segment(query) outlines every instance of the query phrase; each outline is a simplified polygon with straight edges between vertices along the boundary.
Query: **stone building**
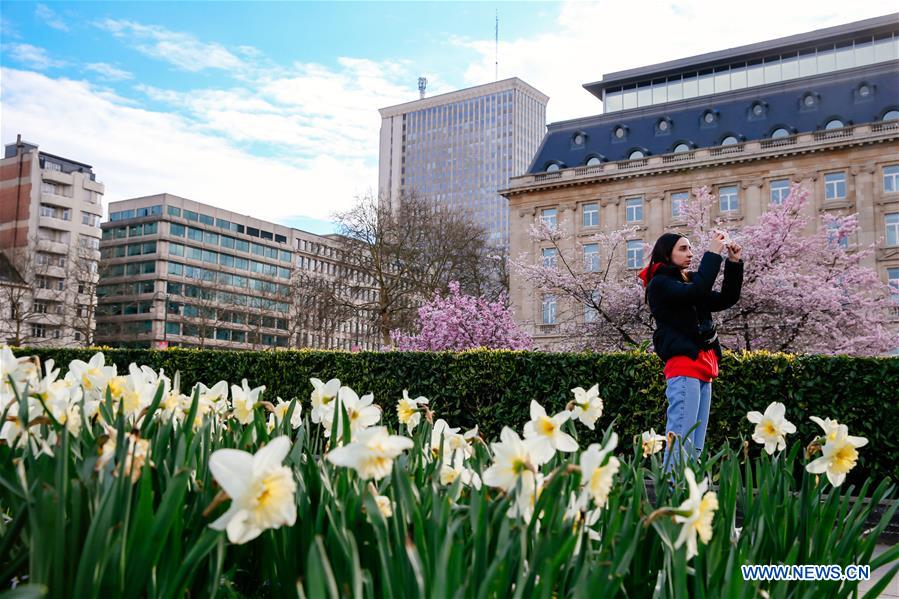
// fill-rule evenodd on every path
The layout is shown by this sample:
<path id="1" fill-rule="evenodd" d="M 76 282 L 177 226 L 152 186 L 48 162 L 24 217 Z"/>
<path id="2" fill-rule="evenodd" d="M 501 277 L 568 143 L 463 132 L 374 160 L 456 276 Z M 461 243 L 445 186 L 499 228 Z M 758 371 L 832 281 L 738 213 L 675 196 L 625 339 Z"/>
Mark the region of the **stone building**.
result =
<path id="1" fill-rule="evenodd" d="M 13 273 L 0 288 L 3 311 L 0 321 L 0 342 L 19 345 L 79 346 L 91 343 L 95 326 L 96 284 L 104 185 L 97 181 L 91 166 L 74 160 L 40 151 L 37 145 L 22 141 L 20 136 L 17 142 L 6 145 L 4 157 L 0 162 L 0 250 L 5 256 L 8 272 Z"/>
<path id="2" fill-rule="evenodd" d="M 783 199 L 792 183 L 799 183 L 812 192 L 811 211 L 859 214 L 858 246 L 878 245 L 868 264 L 899 291 L 899 15 L 887 16 L 612 74 L 584 86 L 604 102 L 604 112 L 596 116 L 551 124 L 527 174 L 512 179 L 504 194 L 509 200 L 511 227 L 510 253 L 540 260 L 542 248 L 529 237 L 528 228 L 540 218 L 559 223 L 567 251 L 592 252 L 595 247 L 584 240 L 597 232 L 634 224 L 638 230 L 612 263 L 635 271 L 646 264 L 642 249 L 665 231 L 684 229 L 679 207 L 693 189 L 707 185 L 719 198 L 712 218 L 721 216 L 732 229 L 755 222 L 768 205 Z M 575 307 L 557 304 L 553 294 L 538 295 L 513 271 L 510 297 L 517 319 L 530 328 L 540 344 L 550 345 L 558 332 L 559 316 Z"/>

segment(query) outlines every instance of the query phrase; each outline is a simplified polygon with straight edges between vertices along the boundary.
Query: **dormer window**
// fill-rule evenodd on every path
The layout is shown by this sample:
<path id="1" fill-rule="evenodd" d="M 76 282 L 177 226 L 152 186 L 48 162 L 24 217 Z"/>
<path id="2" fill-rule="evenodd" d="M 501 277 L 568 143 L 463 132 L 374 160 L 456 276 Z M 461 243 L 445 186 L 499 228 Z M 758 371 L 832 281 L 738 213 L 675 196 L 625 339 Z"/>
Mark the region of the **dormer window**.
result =
<path id="1" fill-rule="evenodd" d="M 707 110 L 702 114 L 701 121 L 703 127 L 708 127 L 715 126 L 718 121 L 718 115 L 717 111 L 711 110 Z"/>
<path id="2" fill-rule="evenodd" d="M 585 145 L 587 138 L 587 134 L 582 131 L 576 131 L 571 137 L 571 148 L 581 148 Z"/>
<path id="3" fill-rule="evenodd" d="M 663 117 L 657 121 L 656 126 L 656 135 L 663 135 L 671 133 L 673 123 L 671 119 L 667 117 Z"/>
<path id="4" fill-rule="evenodd" d="M 614 126 L 612 133 L 613 141 L 622 141 L 626 139 L 628 134 L 628 128 L 622 125 Z"/>

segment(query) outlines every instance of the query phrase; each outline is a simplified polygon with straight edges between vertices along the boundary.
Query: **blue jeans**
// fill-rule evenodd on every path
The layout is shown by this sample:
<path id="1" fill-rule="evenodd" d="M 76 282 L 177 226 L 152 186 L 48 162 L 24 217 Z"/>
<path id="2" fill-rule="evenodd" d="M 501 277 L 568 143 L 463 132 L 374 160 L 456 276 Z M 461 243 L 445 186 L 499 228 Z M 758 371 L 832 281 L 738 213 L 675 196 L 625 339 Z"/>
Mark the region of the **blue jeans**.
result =
<path id="1" fill-rule="evenodd" d="M 666 436 L 673 432 L 677 437 L 670 448 L 667 443 L 664 458 L 666 470 L 670 470 L 674 463 L 681 458 L 681 442 L 683 442 L 683 451 L 689 459 L 698 459 L 702 451 L 706 434 L 710 410 L 712 382 L 704 382 L 692 377 L 678 376 L 667 379 L 666 395 L 668 400 Z M 675 450 L 669 462 L 669 449 Z M 692 433 L 686 433 L 693 427 Z"/>

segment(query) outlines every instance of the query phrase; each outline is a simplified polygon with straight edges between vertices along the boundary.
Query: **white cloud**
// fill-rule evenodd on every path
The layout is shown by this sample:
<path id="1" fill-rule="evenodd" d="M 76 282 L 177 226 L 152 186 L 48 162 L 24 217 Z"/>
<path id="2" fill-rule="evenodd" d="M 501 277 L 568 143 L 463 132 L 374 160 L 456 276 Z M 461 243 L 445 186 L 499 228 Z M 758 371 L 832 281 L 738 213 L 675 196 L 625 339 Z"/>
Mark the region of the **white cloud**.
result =
<path id="1" fill-rule="evenodd" d="M 13 60 L 38 70 L 61 67 L 66 64 L 62 61 L 52 59 L 47 53 L 45 49 L 28 44 L 20 43 L 4 45 L 4 50 Z"/>
<path id="2" fill-rule="evenodd" d="M 108 63 L 99 62 L 97 63 L 90 63 L 85 66 L 86 70 L 97 73 L 103 80 L 114 81 L 128 80 L 133 78 L 133 74 Z"/>
<path id="3" fill-rule="evenodd" d="M 323 152 L 309 158 L 301 168 L 285 160 L 273 160 L 255 156 L 219 137 L 198 132 L 191 122 L 177 115 L 129 106 L 111 94 L 97 91 L 86 82 L 51 78 L 38 73 L 2 68 L 2 102 L 4 113 L 0 134 L 4 141 L 14 139 L 17 133 L 40 146 L 42 150 L 92 164 L 99 180 L 105 183 L 107 201 L 166 192 L 266 219 L 281 221 L 301 215 L 325 220 L 335 210 L 347 208 L 355 195 L 376 186 L 377 168 L 361 159 Z"/>
<path id="4" fill-rule="evenodd" d="M 128 40 L 137 50 L 148 56 L 168 62 L 181 69 L 192 72 L 196 72 L 206 69 L 239 70 L 245 68 L 245 63 L 220 44 L 201 42 L 188 33 L 176 32 L 158 26 L 146 25 L 127 20 L 106 19 L 95 23 L 96 26 L 111 33 L 117 37 Z M 242 46 L 241 50 L 245 55 L 249 46 Z"/>
<path id="5" fill-rule="evenodd" d="M 47 25 L 52 28 L 64 31 L 69 31 L 69 28 L 63 20 L 58 16 L 56 12 L 44 4 L 37 4 L 35 11 L 35 15 Z"/>
<path id="6" fill-rule="evenodd" d="M 848 4 L 843 0 L 756 0 L 751 4 L 729 4 L 711 0 L 685 0 L 672 4 L 637 2 L 569 2 L 562 5 L 558 15 L 546 32 L 527 38 L 517 37 L 502 30 L 502 7 L 500 13 L 499 78 L 517 76 L 549 95 L 548 121 L 555 121 L 601 113 L 601 102 L 580 86 L 601 79 L 603 74 L 757 42 L 886 14 L 895 11 L 895 4 L 887 0 L 874 0 Z M 475 50 L 480 55 L 465 71 L 465 83 L 473 85 L 494 80 L 494 39 L 456 39 L 454 44 Z"/>

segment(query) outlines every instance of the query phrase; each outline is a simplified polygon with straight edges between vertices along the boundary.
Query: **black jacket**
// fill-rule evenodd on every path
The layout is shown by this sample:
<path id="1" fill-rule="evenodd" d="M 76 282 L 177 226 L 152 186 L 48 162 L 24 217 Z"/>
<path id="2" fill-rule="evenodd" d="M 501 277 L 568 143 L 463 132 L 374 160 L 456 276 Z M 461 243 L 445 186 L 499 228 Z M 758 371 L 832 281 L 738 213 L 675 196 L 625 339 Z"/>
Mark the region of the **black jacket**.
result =
<path id="1" fill-rule="evenodd" d="M 736 304 L 740 296 L 743 277 L 743 263 L 728 260 L 725 264 L 723 281 L 720 293 L 712 289 L 723 259 L 719 254 L 707 252 L 703 255 L 698 271 L 692 274 L 690 282 L 684 282 L 680 273 L 680 269 L 673 265 L 663 265 L 658 267 L 647 288 L 647 300 L 657 326 L 652 339 L 656 353 L 664 361 L 679 355 L 696 359 L 703 344 L 700 340 L 699 325 L 704 322 L 708 327 L 712 321 L 711 312 L 725 310 Z M 714 349 L 720 360 L 721 356 L 720 344 L 716 338 L 708 347 Z"/>

